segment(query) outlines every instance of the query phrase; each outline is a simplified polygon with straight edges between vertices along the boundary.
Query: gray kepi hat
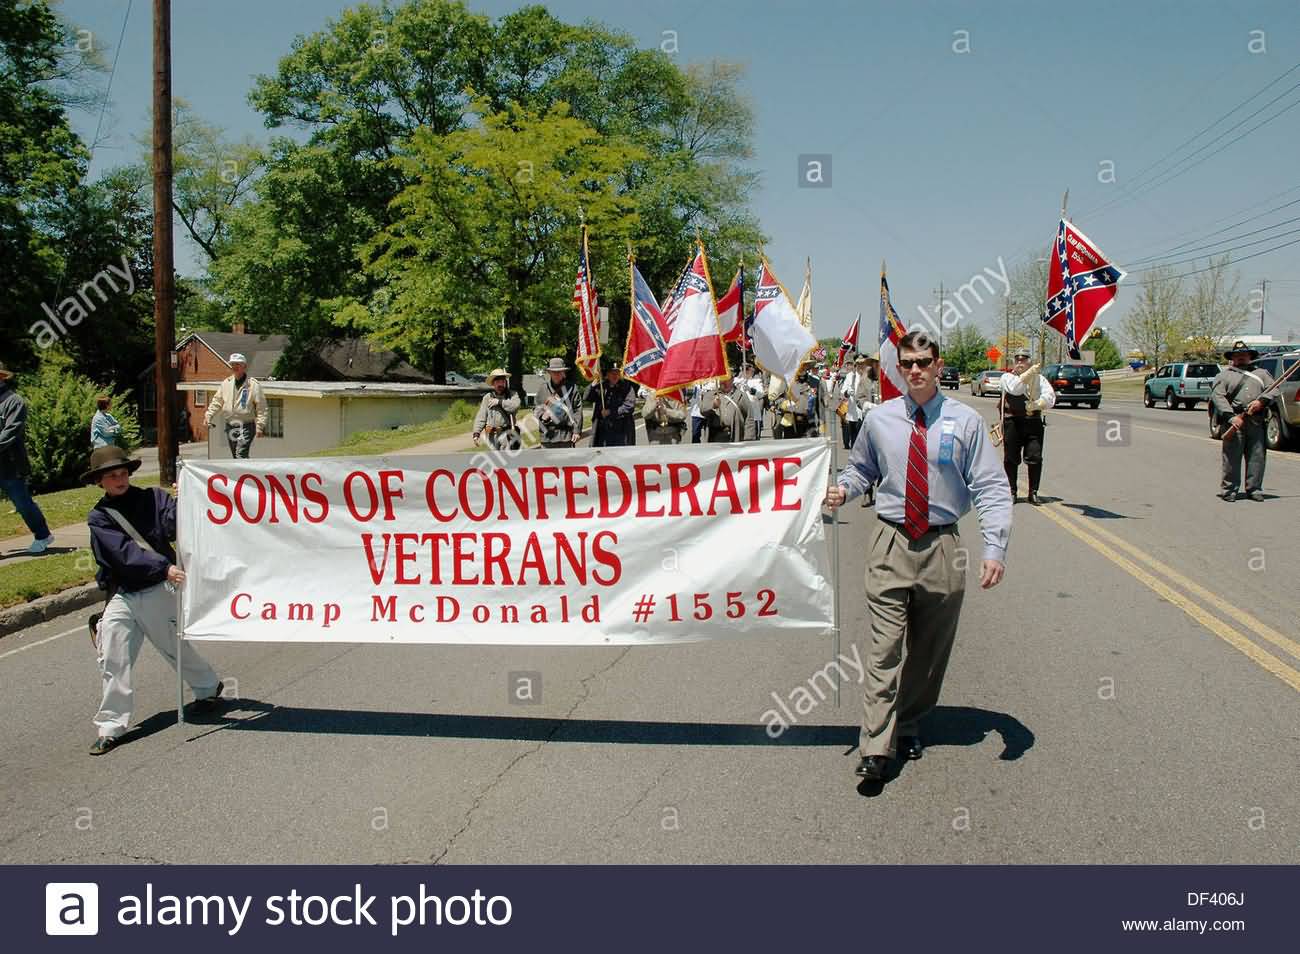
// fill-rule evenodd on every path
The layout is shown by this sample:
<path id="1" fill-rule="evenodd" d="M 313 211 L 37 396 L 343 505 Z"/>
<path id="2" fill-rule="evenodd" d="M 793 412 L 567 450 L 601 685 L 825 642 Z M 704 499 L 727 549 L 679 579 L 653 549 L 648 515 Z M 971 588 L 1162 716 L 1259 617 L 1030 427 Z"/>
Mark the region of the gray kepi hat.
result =
<path id="1" fill-rule="evenodd" d="M 563 359 L 559 357 L 552 357 L 545 369 L 548 372 L 567 372 L 568 368 Z"/>
<path id="2" fill-rule="evenodd" d="M 85 484 L 93 483 L 104 473 L 122 467 L 126 467 L 129 473 L 133 473 L 141 466 L 142 460 L 129 458 L 124 450 L 111 444 L 93 450 L 90 456 L 89 469 L 81 475 L 81 481 Z"/>

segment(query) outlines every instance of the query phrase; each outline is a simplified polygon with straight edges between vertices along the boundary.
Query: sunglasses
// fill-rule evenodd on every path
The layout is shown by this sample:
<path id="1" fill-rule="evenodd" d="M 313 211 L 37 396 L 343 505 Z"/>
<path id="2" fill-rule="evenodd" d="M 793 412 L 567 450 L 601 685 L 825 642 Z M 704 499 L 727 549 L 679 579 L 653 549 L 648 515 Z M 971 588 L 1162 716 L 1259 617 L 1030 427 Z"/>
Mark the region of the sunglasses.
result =
<path id="1" fill-rule="evenodd" d="M 933 356 L 913 359 L 900 358 L 898 362 L 902 369 L 909 370 L 914 366 L 924 369 L 930 367 L 934 360 Z"/>

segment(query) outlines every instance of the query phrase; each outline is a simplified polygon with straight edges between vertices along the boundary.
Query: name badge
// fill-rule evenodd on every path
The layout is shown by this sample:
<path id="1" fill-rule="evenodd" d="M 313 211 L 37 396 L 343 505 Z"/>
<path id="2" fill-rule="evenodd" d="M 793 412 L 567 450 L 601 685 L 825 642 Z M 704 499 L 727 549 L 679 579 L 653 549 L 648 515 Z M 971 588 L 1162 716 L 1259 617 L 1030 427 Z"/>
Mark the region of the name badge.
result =
<path id="1" fill-rule="evenodd" d="M 954 455 L 955 433 L 955 420 L 945 419 L 942 423 L 942 428 L 939 455 L 939 464 L 952 464 Z"/>

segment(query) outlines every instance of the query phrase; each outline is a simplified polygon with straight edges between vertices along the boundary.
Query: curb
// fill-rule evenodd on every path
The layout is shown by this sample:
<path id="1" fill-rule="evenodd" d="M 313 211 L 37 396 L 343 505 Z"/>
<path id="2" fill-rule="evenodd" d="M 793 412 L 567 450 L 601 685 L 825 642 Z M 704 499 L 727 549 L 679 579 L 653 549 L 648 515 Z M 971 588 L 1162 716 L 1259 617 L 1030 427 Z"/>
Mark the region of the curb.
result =
<path id="1" fill-rule="evenodd" d="M 40 597 L 30 602 L 0 611 L 0 637 L 2 637 L 67 613 L 102 602 L 103 594 L 95 582 L 91 582 L 52 594 Z"/>

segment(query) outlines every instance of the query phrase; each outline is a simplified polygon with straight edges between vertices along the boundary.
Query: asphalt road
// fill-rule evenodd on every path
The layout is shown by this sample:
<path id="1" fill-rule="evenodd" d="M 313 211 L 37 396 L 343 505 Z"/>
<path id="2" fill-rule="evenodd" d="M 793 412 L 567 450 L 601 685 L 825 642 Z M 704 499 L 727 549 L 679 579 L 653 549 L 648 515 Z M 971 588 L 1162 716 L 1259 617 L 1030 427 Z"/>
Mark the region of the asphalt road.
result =
<path id="1" fill-rule="evenodd" d="M 81 615 L 1 639 L 0 862 L 367 863 L 691 862 L 1300 863 L 1300 660 L 1297 513 L 1300 455 L 1270 454 L 1264 503 L 1223 504 L 1215 498 L 1218 463 L 1202 410 L 1173 412 L 1108 400 L 1100 410 L 1062 410 L 1050 417 L 1044 507 L 1017 506 L 1007 579 L 993 592 L 970 587 L 941 706 L 926 726 L 929 748 L 882 787 L 859 784 L 852 773 L 861 694 L 851 672 L 838 709 L 829 697 L 774 741 L 764 732 L 764 712 L 811 678 L 829 657 L 828 640 L 796 641 L 758 632 L 739 642 L 610 650 L 242 644 L 203 647 L 241 698 L 205 725 L 174 725 L 174 679 L 152 648 L 143 650 L 137 671 L 138 729 L 132 742 L 99 759 L 88 756 L 99 679 Z M 874 512 L 851 504 L 841 514 L 845 655 L 864 632 L 863 553 Z M 509 704 L 507 672 L 542 672 L 540 704 Z M 979 546 L 974 514 L 962 523 L 966 546 Z M 1118 419 L 1125 443 L 1098 431 Z M 746 541 L 716 558 L 743 561 Z M 989 413 L 993 400 L 957 396 Z"/>

